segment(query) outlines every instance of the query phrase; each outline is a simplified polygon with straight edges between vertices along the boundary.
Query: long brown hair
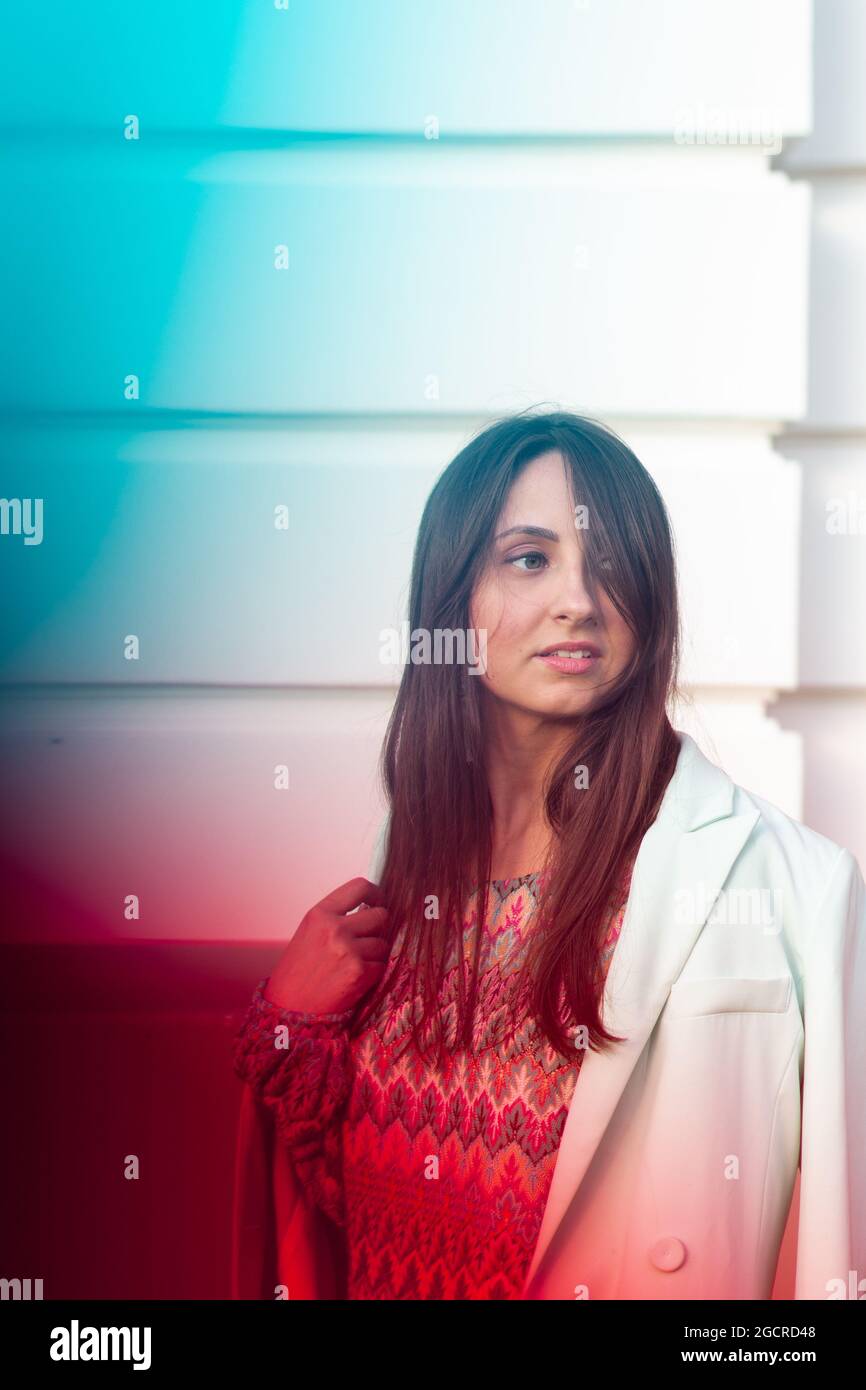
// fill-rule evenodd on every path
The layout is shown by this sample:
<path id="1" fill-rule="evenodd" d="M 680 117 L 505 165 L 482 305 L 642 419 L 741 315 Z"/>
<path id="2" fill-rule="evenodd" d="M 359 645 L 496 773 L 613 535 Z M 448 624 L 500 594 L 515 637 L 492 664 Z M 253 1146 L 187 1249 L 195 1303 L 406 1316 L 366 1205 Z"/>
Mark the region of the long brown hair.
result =
<path id="1" fill-rule="evenodd" d="M 634 634 L 636 647 L 629 666 L 574 723 L 574 740 L 544 781 L 545 811 L 553 833 L 535 931 L 524 967 L 530 1007 L 552 1047 L 564 1054 L 574 1047 L 562 1006 L 585 1025 L 591 1048 L 620 1041 L 602 1025 L 601 927 L 619 884 L 656 814 L 677 761 L 679 742 L 667 716 L 668 701 L 675 693 L 681 642 L 673 535 L 663 500 L 651 476 L 625 442 L 601 422 L 565 411 L 537 412 L 533 408 L 488 424 L 462 449 L 440 475 L 424 507 L 414 553 L 409 608 L 409 631 L 468 630 L 472 592 L 490 557 L 496 523 L 514 479 L 535 456 L 556 448 L 566 462 L 575 501 L 588 507 L 593 523 L 581 532 L 589 583 L 602 585 Z M 401 948 L 352 1023 L 358 1032 L 401 970 L 423 1004 L 422 1016 L 413 1015 L 412 1034 L 421 1053 L 428 1045 L 420 1030 L 437 1020 L 439 1061 L 444 1061 L 444 1039 L 437 1004 L 445 974 L 456 950 L 458 986 L 458 1039 L 469 1046 L 478 984 L 480 927 L 467 989 L 463 967 L 464 911 L 472 890 L 479 888 L 478 923 L 485 922 L 492 853 L 492 804 L 484 766 L 480 683 L 465 663 L 406 663 L 381 752 L 380 772 L 391 813 L 387 849 L 380 881 L 390 913 L 390 944 L 404 923 Z M 575 795 L 575 767 L 588 769 L 588 786 Z M 438 914 L 429 918 L 430 901 L 438 903 Z"/>

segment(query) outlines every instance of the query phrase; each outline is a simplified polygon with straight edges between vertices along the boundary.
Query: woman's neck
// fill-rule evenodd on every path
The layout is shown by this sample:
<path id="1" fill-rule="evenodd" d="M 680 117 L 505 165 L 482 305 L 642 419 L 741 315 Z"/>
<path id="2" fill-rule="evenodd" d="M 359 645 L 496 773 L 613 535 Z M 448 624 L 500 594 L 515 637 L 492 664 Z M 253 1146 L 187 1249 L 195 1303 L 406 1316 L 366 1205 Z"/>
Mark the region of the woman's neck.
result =
<path id="1" fill-rule="evenodd" d="M 508 717 L 501 712 L 486 723 L 485 765 L 493 812 L 492 835 L 492 878 L 509 879 L 540 870 L 551 843 L 552 831 L 544 812 L 544 784 L 547 773 L 574 738 L 574 729 L 537 719 Z"/>

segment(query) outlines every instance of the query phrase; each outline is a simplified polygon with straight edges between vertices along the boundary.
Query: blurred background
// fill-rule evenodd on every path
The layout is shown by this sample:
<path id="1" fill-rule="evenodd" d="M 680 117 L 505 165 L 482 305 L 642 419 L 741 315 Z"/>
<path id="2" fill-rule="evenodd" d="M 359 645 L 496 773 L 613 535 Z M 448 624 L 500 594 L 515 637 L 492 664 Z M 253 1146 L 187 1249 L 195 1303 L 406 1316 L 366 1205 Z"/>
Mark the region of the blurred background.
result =
<path id="1" fill-rule="evenodd" d="M 252 989 L 310 904 L 366 867 L 383 807 L 375 765 L 400 671 L 380 663 L 380 633 L 404 621 L 412 548 L 421 510 L 437 474 L 485 420 L 535 404 L 587 412 L 613 425 L 656 477 L 672 514 L 681 565 L 688 701 L 675 720 L 742 784 L 866 859 L 866 13 L 861 0 L 444 0 L 216 0 L 129 7 L 96 1 L 6 11 L 0 48 L 3 333 L 0 741 L 6 796 L 1 856 L 5 1162 L 1 1276 L 44 1279 L 44 1297 L 215 1298 L 228 1296 L 232 1159 L 240 1085 L 231 1074 L 230 1041 Z M 795 1199 L 776 1295 L 789 1296 Z M 140 1156 L 141 1179 L 124 1179 L 126 1155 Z"/>

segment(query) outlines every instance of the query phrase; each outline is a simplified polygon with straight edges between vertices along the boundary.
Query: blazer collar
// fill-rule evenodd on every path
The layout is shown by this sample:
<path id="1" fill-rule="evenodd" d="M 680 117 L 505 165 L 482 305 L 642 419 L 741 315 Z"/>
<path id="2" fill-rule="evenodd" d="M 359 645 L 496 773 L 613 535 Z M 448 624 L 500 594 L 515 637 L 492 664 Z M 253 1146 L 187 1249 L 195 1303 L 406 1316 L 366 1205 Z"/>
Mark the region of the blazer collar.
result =
<path id="1" fill-rule="evenodd" d="M 680 753 L 656 819 L 645 834 L 636 859 L 624 920 L 606 981 L 603 1006 L 605 1027 L 627 1040 L 602 1052 L 585 1052 L 559 1148 L 539 1234 L 522 1295 L 532 1298 L 531 1285 L 543 1260 L 556 1241 L 557 1231 L 577 1192 L 655 1023 L 734 863 L 759 817 L 760 811 L 723 770 L 708 760 L 688 734 L 679 731 Z M 685 889 L 694 911 L 685 912 L 676 894 Z"/>
<path id="2" fill-rule="evenodd" d="M 732 815 L 736 787 L 724 770 L 706 758 L 695 741 L 687 733 L 676 731 L 680 744 L 680 752 L 674 772 L 662 800 L 657 822 L 671 819 L 686 833 Z"/>

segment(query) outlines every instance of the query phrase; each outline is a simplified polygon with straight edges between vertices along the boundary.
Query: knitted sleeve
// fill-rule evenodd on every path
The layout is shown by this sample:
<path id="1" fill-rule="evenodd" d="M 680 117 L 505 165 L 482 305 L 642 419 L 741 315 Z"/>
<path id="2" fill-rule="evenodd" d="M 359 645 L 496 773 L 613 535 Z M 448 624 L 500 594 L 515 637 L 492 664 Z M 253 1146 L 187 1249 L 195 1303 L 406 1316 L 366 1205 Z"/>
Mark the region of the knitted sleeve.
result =
<path id="1" fill-rule="evenodd" d="M 351 1088 L 351 1059 L 348 1028 L 354 1011 L 318 1014 L 282 1008 L 263 996 L 269 977 L 263 978 L 257 986 L 234 1041 L 234 1070 L 273 1113 L 277 1132 L 288 1147 L 294 1169 L 310 1199 L 341 1227 L 346 1225 L 344 1190 L 342 1180 L 341 1115 Z"/>

